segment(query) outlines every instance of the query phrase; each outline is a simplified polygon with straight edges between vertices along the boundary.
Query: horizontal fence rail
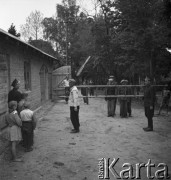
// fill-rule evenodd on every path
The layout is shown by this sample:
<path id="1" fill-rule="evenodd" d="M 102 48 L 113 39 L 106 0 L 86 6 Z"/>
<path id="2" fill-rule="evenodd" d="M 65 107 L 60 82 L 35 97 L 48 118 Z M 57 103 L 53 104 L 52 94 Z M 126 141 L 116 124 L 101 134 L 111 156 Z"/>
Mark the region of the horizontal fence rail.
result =
<path id="1" fill-rule="evenodd" d="M 94 88 L 100 88 L 115 87 L 145 87 L 145 85 L 78 85 L 77 88 L 91 88 L 89 87 Z M 151 85 L 154 87 L 168 87 L 165 85 Z M 59 88 L 62 88 L 64 86 L 59 86 Z"/>
<path id="2" fill-rule="evenodd" d="M 77 96 L 80 98 L 86 97 L 91 98 L 100 98 L 113 97 L 117 97 L 115 98 L 120 97 L 143 97 L 143 95 L 105 95 L 107 96 L 103 95 L 97 95 L 95 96 Z M 65 98 L 67 96 L 58 96 L 61 98 Z"/>
<path id="3" fill-rule="evenodd" d="M 142 91 L 142 87 L 143 88 L 146 86 L 144 85 L 78 85 L 77 88 L 80 89 L 86 89 L 87 91 L 87 93 L 90 89 L 91 88 L 95 90 L 99 89 L 97 88 L 103 88 L 104 90 L 105 88 L 103 96 L 101 93 L 100 95 L 95 93 L 91 96 L 87 94 L 86 96 L 84 95 L 78 97 L 81 98 L 85 98 L 83 97 L 92 98 L 119 98 L 123 97 L 134 98 L 140 98 L 144 97 L 144 95 Z M 137 90 L 136 93 L 138 94 L 133 94 L 136 92 L 134 91 L 130 94 L 120 94 L 119 92 L 120 88 L 123 88 L 121 87 L 126 87 L 130 89 L 131 88 L 133 90 Z M 105 91 L 106 90 L 108 89 L 106 88 L 111 88 L 113 87 L 117 88 L 116 89 L 115 95 L 107 95 Z M 156 89 L 160 87 L 166 87 L 166 85 L 151 85 L 156 88 Z M 57 97 L 61 98 L 66 98 L 66 96 L 62 96 L 64 95 L 60 96 Z M 161 97 L 162 95 L 160 94 L 159 96 L 157 93 L 156 97 Z M 57 89 L 61 89 L 63 88 L 59 88 Z M 139 88 L 139 90 L 136 89 Z M 55 89 L 54 90 L 55 92 Z"/>
<path id="4" fill-rule="evenodd" d="M 96 96 L 77 96 L 80 98 L 86 97 L 91 98 L 102 98 L 113 97 L 117 97 L 115 98 L 120 97 L 144 97 L 144 95 L 105 95 L 107 96 L 103 95 L 98 95 Z M 64 98 L 68 96 L 66 96 L 59 96 L 59 98 Z M 156 95 L 156 97 L 161 97 L 161 95 Z"/>

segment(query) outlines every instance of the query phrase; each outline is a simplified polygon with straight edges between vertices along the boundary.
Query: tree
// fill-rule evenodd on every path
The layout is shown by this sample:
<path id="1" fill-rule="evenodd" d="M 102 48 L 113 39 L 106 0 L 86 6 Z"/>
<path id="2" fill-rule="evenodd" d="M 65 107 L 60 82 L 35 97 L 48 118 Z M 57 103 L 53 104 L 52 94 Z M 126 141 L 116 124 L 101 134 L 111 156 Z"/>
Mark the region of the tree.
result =
<path id="1" fill-rule="evenodd" d="M 83 12 L 87 15 L 86 16 L 92 17 L 92 15 L 95 20 L 98 15 L 98 11 L 99 11 L 100 4 L 99 0 L 89 0 L 89 4 L 88 8 L 89 6 L 88 10 L 86 6 L 87 4 L 87 0 L 79 0 L 78 3 Z M 91 10 L 90 8 L 91 6 Z"/>
<path id="2" fill-rule="evenodd" d="M 30 38 L 29 43 L 30 44 L 41 50 L 46 53 L 52 56 L 56 57 L 56 52 L 53 47 L 51 43 L 52 42 L 41 40 L 42 39 L 38 40 L 31 40 Z M 58 68 L 60 64 L 59 61 L 53 61 L 53 69 L 54 69 Z M 57 59 L 59 59 L 58 56 Z"/>
<path id="3" fill-rule="evenodd" d="M 20 37 L 20 33 L 17 33 L 16 29 L 15 28 L 15 24 L 14 26 L 13 22 L 8 30 L 8 34 L 9 33 L 17 37 Z"/>
<path id="4" fill-rule="evenodd" d="M 46 53 L 50 55 L 55 56 L 55 52 L 50 42 L 49 42 L 42 40 L 29 40 L 29 44 L 30 44 L 38 48 Z"/>
<path id="5" fill-rule="evenodd" d="M 78 14 L 79 10 L 79 7 L 75 5 L 69 6 L 68 7 L 67 1 L 64 1 L 62 5 L 57 5 L 57 18 L 46 18 L 43 20 L 43 24 L 45 28 L 44 31 L 44 38 L 51 41 L 56 44 L 56 48 L 58 56 L 63 62 L 63 64 L 70 64 L 72 65 L 72 69 L 78 69 L 80 66 L 82 61 L 88 56 L 87 54 L 91 48 L 90 46 L 92 39 L 88 36 L 91 34 L 91 30 L 88 25 L 87 16 L 83 13 Z"/>
<path id="6" fill-rule="evenodd" d="M 65 39 L 66 35 L 65 26 L 63 23 L 56 19 L 52 17 L 48 18 L 44 18 L 44 20 L 42 22 L 44 26 L 44 30 L 43 31 L 44 35 L 44 39 L 45 39 L 50 42 L 55 46 L 56 54 L 57 57 L 60 61 L 61 65 L 65 65 L 66 62 L 65 55 L 66 42 Z"/>
<path id="7" fill-rule="evenodd" d="M 87 66 L 86 71 L 87 76 L 91 77 L 92 76 L 97 77 L 94 79 L 107 78 L 111 74 L 115 75 L 119 82 L 122 78 L 127 78 L 134 83 L 138 83 L 137 80 L 139 76 L 143 77 L 146 75 L 150 75 L 157 78 L 164 73 L 168 74 L 171 65 L 169 59 L 171 55 L 166 52 L 166 48 L 170 48 L 170 34 L 171 20 L 168 5 L 169 0 L 136 0 L 138 1 L 130 0 L 109 0 L 105 1 L 101 0 L 101 11 L 95 13 L 95 16 L 91 18 L 84 12 L 80 12 L 80 8 L 76 6 L 69 6 L 66 0 L 64 0 L 62 5 L 57 5 L 57 18 L 46 18 L 43 20 L 44 30 L 44 38 L 50 41 L 56 45 L 57 56 L 66 64 L 66 57 L 67 59 L 67 63 L 72 65 L 72 71 L 75 72 L 83 63 L 88 56 L 93 56 Z M 96 0 L 92 0 L 96 4 Z"/>
<path id="8" fill-rule="evenodd" d="M 148 0 L 139 0 L 135 1 L 131 0 L 119 0 L 113 1 L 109 0 L 101 5 L 102 10 L 103 10 L 106 29 L 108 35 L 109 50 L 107 47 L 105 51 L 110 52 L 108 57 L 112 57 L 109 62 L 110 66 L 116 71 L 114 72 L 119 78 L 126 77 L 133 78 L 136 73 L 143 75 L 149 75 L 153 77 L 156 76 L 156 69 L 157 65 L 161 60 L 162 51 L 166 51 L 166 47 L 167 47 L 170 40 L 169 35 L 169 30 L 165 19 L 163 15 L 165 7 L 164 6 L 164 1 Z M 104 40 L 104 47 L 106 46 L 106 42 Z M 105 58 L 106 55 L 102 56 Z M 119 70 L 119 75 L 118 72 L 118 68 Z M 167 59 L 163 57 L 163 59 Z"/>
<path id="9" fill-rule="evenodd" d="M 26 24 L 22 25 L 21 26 L 21 34 L 25 40 L 29 40 L 29 38 L 33 38 L 31 39 L 36 40 L 43 38 L 43 26 L 42 22 L 43 18 L 43 14 L 39 11 L 35 10 L 35 11 L 30 13 L 30 14 L 26 19 Z"/>

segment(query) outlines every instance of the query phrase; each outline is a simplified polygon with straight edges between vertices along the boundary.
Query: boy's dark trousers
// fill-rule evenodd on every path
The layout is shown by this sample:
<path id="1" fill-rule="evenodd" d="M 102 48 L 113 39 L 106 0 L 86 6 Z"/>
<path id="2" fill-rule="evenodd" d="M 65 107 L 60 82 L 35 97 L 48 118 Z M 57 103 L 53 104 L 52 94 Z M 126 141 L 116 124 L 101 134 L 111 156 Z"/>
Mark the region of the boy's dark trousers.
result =
<path id="1" fill-rule="evenodd" d="M 22 122 L 22 129 L 23 143 L 24 147 L 27 149 L 31 148 L 32 145 L 33 147 L 33 124 L 30 120 L 29 122 L 25 121 L 26 122 Z"/>
<path id="2" fill-rule="evenodd" d="M 152 119 L 154 115 L 154 105 L 152 110 L 151 108 L 150 110 L 150 106 L 145 106 L 145 116 L 147 117 L 148 121 L 148 127 L 153 130 L 153 119 Z"/>
<path id="3" fill-rule="evenodd" d="M 117 98 L 114 98 L 114 113 L 115 115 L 116 108 Z"/>
<path id="4" fill-rule="evenodd" d="M 79 106 L 77 106 L 77 111 L 75 111 L 73 106 L 70 106 L 70 118 L 72 123 L 75 130 L 79 130 L 80 125 L 79 120 Z"/>
<path id="5" fill-rule="evenodd" d="M 131 101 L 130 99 L 127 103 L 127 110 L 130 117 L 132 114 L 131 105 Z"/>

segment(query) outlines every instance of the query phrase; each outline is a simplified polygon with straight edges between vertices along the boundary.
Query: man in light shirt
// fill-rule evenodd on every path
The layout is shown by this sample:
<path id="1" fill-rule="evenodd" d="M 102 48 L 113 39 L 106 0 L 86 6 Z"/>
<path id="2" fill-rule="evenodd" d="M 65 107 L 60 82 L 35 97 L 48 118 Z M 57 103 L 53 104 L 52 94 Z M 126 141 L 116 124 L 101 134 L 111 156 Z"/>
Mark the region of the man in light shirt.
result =
<path id="1" fill-rule="evenodd" d="M 78 133 L 79 131 L 80 124 L 79 121 L 79 110 L 80 106 L 78 94 L 78 90 L 76 86 L 75 87 L 76 81 L 74 79 L 70 79 L 69 81 L 70 91 L 69 99 L 70 113 L 70 118 L 73 125 L 74 129 L 72 129 L 71 133 Z"/>

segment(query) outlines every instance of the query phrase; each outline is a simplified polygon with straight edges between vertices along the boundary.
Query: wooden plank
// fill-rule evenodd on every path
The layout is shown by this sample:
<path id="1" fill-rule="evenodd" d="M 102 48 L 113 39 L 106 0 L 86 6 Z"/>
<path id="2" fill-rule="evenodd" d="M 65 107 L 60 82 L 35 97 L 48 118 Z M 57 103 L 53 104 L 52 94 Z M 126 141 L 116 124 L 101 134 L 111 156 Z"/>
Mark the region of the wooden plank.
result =
<path id="1" fill-rule="evenodd" d="M 90 88 L 88 87 L 96 88 L 100 88 L 98 87 L 102 88 L 105 87 L 103 88 L 108 87 L 145 87 L 145 85 L 78 85 L 77 88 Z M 165 85 L 151 85 L 154 87 L 165 87 Z"/>
<path id="2" fill-rule="evenodd" d="M 142 95 L 110 95 L 106 96 L 104 95 L 90 96 L 79 96 L 79 98 L 87 97 L 90 98 L 99 98 L 112 97 L 117 97 L 115 98 L 124 97 L 133 97 L 131 98 L 137 97 L 141 97 L 139 98 L 144 97 L 143 93 Z M 59 98 L 64 98 L 67 96 L 59 96 Z M 156 97 L 161 97 L 161 95 L 156 95 Z"/>
<path id="3" fill-rule="evenodd" d="M 54 73 L 53 76 L 59 75 L 58 76 L 71 75 L 69 73 Z"/>

